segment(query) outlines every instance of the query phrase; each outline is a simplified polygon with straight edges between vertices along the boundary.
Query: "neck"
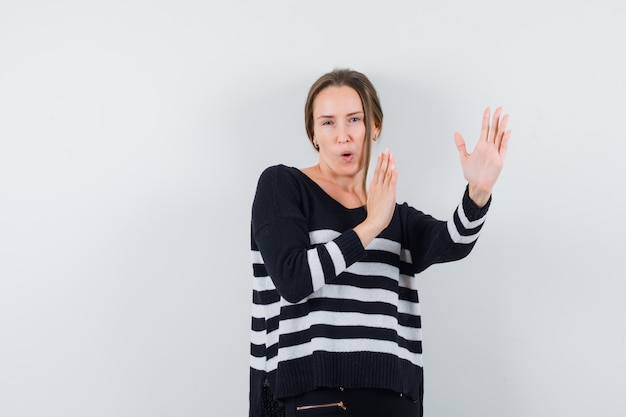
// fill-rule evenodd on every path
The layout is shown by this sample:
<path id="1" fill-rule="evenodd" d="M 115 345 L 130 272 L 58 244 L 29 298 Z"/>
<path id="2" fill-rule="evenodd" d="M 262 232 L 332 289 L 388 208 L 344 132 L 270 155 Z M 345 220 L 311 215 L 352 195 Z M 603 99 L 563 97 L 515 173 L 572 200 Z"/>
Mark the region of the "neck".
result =
<path id="1" fill-rule="evenodd" d="M 361 192 L 363 187 L 362 188 L 363 181 L 364 171 L 363 169 L 359 170 L 357 174 L 352 176 L 347 176 L 339 175 L 335 173 L 331 170 L 324 166 L 323 164 L 319 163 L 316 167 L 320 174 L 325 180 L 333 183 L 344 191 L 351 192 Z"/>

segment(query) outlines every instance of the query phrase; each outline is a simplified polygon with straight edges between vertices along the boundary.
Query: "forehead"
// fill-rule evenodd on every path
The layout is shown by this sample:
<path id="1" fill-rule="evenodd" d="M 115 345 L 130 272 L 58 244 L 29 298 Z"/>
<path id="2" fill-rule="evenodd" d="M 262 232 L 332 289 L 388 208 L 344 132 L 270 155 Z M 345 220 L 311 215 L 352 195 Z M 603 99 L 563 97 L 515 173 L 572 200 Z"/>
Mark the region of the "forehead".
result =
<path id="1" fill-rule="evenodd" d="M 348 86 L 332 86 L 324 89 L 317 95 L 313 104 L 313 113 L 314 117 L 321 116 L 339 116 L 363 111 L 363 107 L 361 99 L 358 93 L 352 88 Z"/>

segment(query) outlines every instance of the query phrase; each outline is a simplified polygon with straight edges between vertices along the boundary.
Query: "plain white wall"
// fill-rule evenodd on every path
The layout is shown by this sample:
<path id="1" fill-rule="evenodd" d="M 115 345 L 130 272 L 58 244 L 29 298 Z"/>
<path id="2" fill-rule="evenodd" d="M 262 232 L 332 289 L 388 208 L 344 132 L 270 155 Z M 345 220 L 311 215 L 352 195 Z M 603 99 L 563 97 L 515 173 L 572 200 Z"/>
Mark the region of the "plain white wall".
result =
<path id="1" fill-rule="evenodd" d="M 626 407 L 625 285 L 623 267 L 625 143 L 623 124 L 626 68 L 624 14 L 618 1 L 353 1 L 59 1 L 0 2 L 0 415 L 4 417 L 61 416 L 239 416 L 247 414 L 250 293 L 249 234 L 250 206 L 259 172 L 276 162 L 301 167 L 317 162 L 304 133 L 302 107 L 311 82 L 336 66 L 349 66 L 368 74 L 378 89 L 386 115 L 381 146 L 396 152 L 400 173 L 399 199 L 446 219 L 460 197 L 464 184 L 451 134 L 459 130 L 474 146 L 484 106 L 503 105 L 511 117 L 512 142 L 483 235 L 468 260 L 434 267 L 419 276 L 424 318 L 427 416 L 622 416 Z"/>

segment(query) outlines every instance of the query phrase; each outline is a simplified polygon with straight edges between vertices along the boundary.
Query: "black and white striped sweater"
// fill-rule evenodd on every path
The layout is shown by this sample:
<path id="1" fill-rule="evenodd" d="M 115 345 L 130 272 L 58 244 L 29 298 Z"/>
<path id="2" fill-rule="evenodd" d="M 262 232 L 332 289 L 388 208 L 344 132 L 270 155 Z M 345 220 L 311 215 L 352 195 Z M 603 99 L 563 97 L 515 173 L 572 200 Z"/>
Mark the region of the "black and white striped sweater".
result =
<path id="1" fill-rule="evenodd" d="M 421 402 L 423 389 L 421 320 L 415 275 L 433 264 L 461 259 L 470 252 L 480 232 L 489 204 L 480 209 L 473 204 L 466 190 L 461 203 L 447 222 L 437 220 L 405 204 L 397 204 L 391 224 L 365 249 L 353 229 L 366 218 L 365 208 L 347 209 L 323 191 L 317 184 L 296 168 L 279 165 L 265 169 L 259 180 L 252 210 L 251 241 L 253 272 L 253 297 L 251 342 L 250 417 L 261 417 L 261 394 L 264 385 L 269 387 L 277 400 L 322 387 L 376 388 L 391 389 Z"/>

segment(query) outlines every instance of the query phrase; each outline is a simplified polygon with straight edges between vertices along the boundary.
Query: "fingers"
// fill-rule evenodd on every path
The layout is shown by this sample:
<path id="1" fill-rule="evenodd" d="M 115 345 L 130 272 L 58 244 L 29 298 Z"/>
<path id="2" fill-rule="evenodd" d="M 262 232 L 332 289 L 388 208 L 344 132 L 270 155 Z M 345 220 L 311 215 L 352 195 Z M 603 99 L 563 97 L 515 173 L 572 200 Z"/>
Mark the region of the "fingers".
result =
<path id="1" fill-rule="evenodd" d="M 397 172 L 395 164 L 395 158 L 393 154 L 388 150 L 387 150 L 379 154 L 375 171 L 372 180 L 372 184 L 391 184 L 395 181 L 397 181 Z"/>
<path id="2" fill-rule="evenodd" d="M 510 136 L 510 131 L 507 133 L 506 129 L 508 121 L 508 115 L 502 115 L 502 107 L 497 107 L 489 124 L 490 114 L 490 110 L 488 106 L 483 113 L 483 118 L 480 139 L 494 144 L 499 151 L 501 149 L 506 135 L 508 142 L 508 136 Z"/>
<path id="3" fill-rule="evenodd" d="M 389 161 L 391 154 L 389 150 L 388 149 L 382 154 L 381 165 L 380 163 L 381 169 L 381 175 L 380 179 L 383 183 L 387 177 L 387 173 L 389 165 Z"/>
<path id="4" fill-rule="evenodd" d="M 490 112 L 490 108 L 488 107 L 484 110 L 481 129 L 481 132 L 479 140 L 482 141 L 488 141 L 489 131 Z"/>
<path id="5" fill-rule="evenodd" d="M 506 128 L 508 121 L 508 115 L 504 115 L 499 123 L 498 130 L 498 131 L 494 140 L 494 143 L 497 149 L 500 149 L 503 138 L 506 132 Z"/>
<path id="6" fill-rule="evenodd" d="M 503 108 L 499 107 L 495 110 L 493 117 L 490 130 L 489 131 L 489 136 L 488 141 L 494 143 L 495 143 L 496 136 L 497 137 L 500 130 L 499 128 L 500 122 L 500 118 L 502 110 L 502 109 Z"/>
<path id="7" fill-rule="evenodd" d="M 394 155 L 390 153 L 389 158 L 389 163 L 387 173 L 388 185 L 391 187 L 395 187 L 395 186 L 397 182 L 397 175 L 398 177 L 395 161 L 395 157 Z"/>
<path id="8" fill-rule="evenodd" d="M 378 157 L 377 162 L 372 179 L 372 184 L 376 184 L 380 181 L 381 171 L 381 163 L 382 161 L 383 153 L 380 153 Z"/>
<path id="9" fill-rule="evenodd" d="M 389 150 L 380 153 L 378 157 L 377 164 L 372 180 L 372 184 L 379 184 L 383 182 L 386 176 L 389 162 Z"/>
<path id="10" fill-rule="evenodd" d="M 509 140 L 511 132 L 511 130 L 509 130 L 504 132 L 499 148 L 500 154 L 501 159 L 504 160 L 506 156 L 506 154 L 508 147 Z"/>
<path id="11" fill-rule="evenodd" d="M 467 156 L 466 145 L 464 140 L 461 134 L 455 131 L 454 136 L 454 140 L 457 148 L 459 152 L 460 157 L 463 158 Z"/>
<path id="12" fill-rule="evenodd" d="M 488 107 L 483 111 L 483 116 L 480 137 L 475 149 L 480 149 L 487 150 L 486 146 L 492 145 L 496 152 L 505 155 L 510 135 L 510 130 L 506 130 L 508 125 L 509 117 L 507 114 L 502 115 L 502 107 L 497 107 L 493 114 L 493 118 L 491 118 L 490 108 Z M 470 153 L 467 151 L 465 142 L 463 138 L 459 133 L 455 133 L 454 136 L 455 143 L 462 161 L 466 158 L 470 158 Z"/>

